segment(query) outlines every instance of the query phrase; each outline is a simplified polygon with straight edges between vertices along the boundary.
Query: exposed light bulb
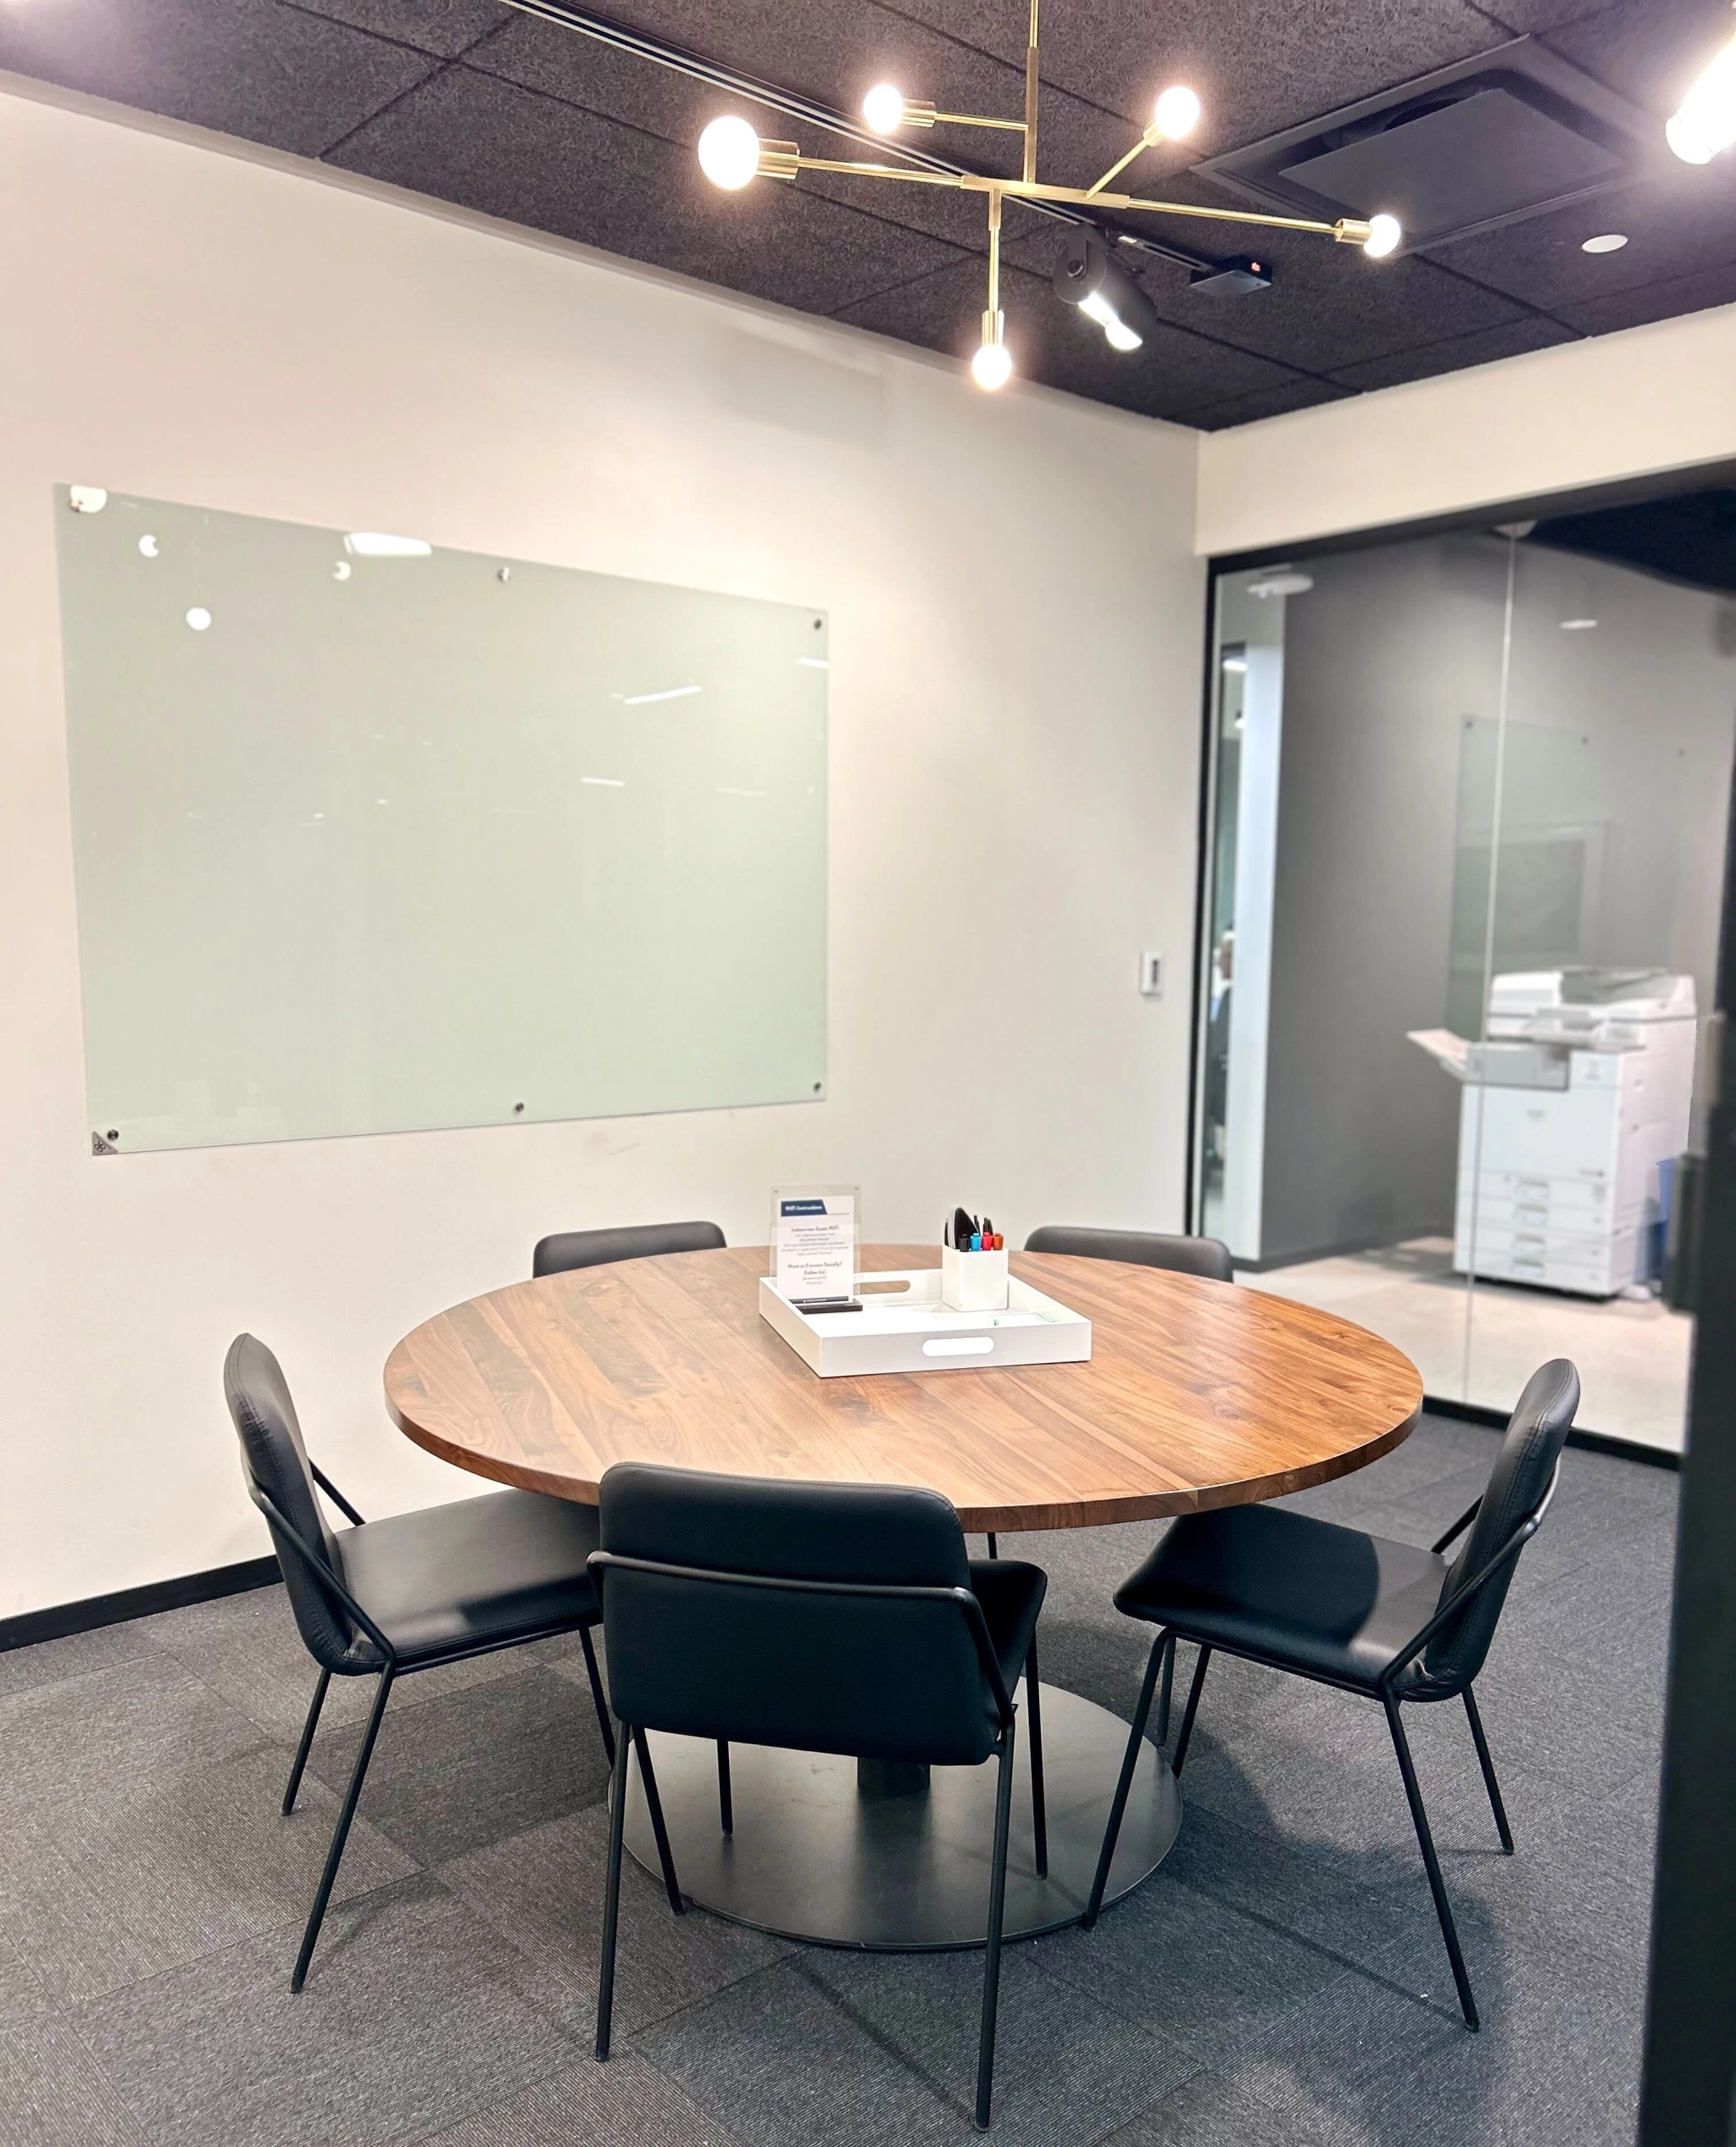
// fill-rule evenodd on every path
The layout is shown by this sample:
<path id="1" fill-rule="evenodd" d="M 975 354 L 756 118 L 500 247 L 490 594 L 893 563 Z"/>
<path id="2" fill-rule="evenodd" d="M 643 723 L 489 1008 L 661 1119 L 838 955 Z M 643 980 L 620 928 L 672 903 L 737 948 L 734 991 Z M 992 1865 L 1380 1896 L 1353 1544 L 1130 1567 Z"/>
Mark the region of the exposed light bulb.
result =
<path id="1" fill-rule="evenodd" d="M 1107 341 L 1117 351 L 1128 352 L 1143 347 L 1143 337 L 1124 320 L 1099 291 L 1090 293 L 1078 302 L 1078 310 L 1104 329 Z"/>
<path id="2" fill-rule="evenodd" d="M 733 114 L 721 116 L 707 124 L 698 142 L 698 159 L 703 172 L 710 182 L 725 191 L 737 191 L 746 186 L 758 174 L 760 142 L 755 131 L 746 120 Z"/>
<path id="3" fill-rule="evenodd" d="M 991 392 L 1002 388 L 1010 379 L 1014 369 L 1011 357 L 1003 342 L 985 341 L 974 353 L 971 362 L 971 370 L 978 387 Z"/>
<path id="4" fill-rule="evenodd" d="M 887 136 L 895 134 L 904 123 L 905 103 L 903 94 L 896 86 L 887 83 L 881 83 L 871 88 L 863 99 L 861 109 L 865 124 L 876 133 Z"/>
<path id="5" fill-rule="evenodd" d="M 1403 235 L 1401 225 L 1396 218 L 1388 213 L 1378 213 L 1370 220 L 1369 236 L 1363 242 L 1363 252 L 1372 258 L 1381 259 L 1390 255 L 1399 243 Z"/>
<path id="6" fill-rule="evenodd" d="M 1180 84 L 1167 87 L 1156 100 L 1153 121 L 1163 137 L 1177 141 L 1188 136 L 1197 124 L 1201 112 L 1200 100 L 1192 89 Z"/>
<path id="7" fill-rule="evenodd" d="M 1679 108 L 1666 125 L 1666 136 L 1670 147 L 1680 159 L 1701 165 L 1736 143 L 1736 40 L 1732 41 L 1708 63 L 1690 86 Z"/>

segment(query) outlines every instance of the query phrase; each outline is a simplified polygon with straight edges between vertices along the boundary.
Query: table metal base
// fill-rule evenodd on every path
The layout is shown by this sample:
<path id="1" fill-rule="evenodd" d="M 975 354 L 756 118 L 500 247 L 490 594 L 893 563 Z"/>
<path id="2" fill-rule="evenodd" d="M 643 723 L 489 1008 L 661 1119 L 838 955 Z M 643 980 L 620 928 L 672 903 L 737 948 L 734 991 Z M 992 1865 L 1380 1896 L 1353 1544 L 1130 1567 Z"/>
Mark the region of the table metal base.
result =
<path id="1" fill-rule="evenodd" d="M 716 1746 L 707 1741 L 653 1733 L 649 1740 L 681 1889 L 690 1900 L 724 1917 L 776 1934 L 828 1945 L 887 1950 L 952 1950 L 982 1945 L 985 1933 L 997 1766 L 932 1768 L 924 1788 L 921 1771 L 861 1770 L 854 1759 L 732 1744 L 731 1749 L 734 1833 L 720 1828 Z M 1078 1921 L 1087 1903 L 1127 1734 L 1127 1723 L 1078 1696 L 1044 1683 L 1042 1692 L 1049 1868 L 1046 1880 L 1034 1876 L 1027 1742 L 1019 1735 L 1004 1917 L 1006 1938 L 1037 1937 Z M 1180 1823 L 1181 1795 L 1165 1758 L 1148 1740 L 1143 1744 L 1105 1897 L 1106 1905 L 1138 1885 L 1168 1853 Z M 632 1768 L 625 1837 L 632 1855 L 654 1875 L 659 1867 L 637 1765 Z"/>

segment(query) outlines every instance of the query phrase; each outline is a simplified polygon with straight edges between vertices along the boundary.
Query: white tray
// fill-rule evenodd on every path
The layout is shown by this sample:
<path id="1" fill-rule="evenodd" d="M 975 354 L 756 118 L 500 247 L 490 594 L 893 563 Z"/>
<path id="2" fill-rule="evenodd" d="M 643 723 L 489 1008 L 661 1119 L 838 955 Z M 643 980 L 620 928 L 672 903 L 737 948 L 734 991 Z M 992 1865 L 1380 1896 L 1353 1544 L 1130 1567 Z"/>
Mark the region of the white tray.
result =
<path id="1" fill-rule="evenodd" d="M 760 1282 L 760 1314 L 819 1377 L 827 1377 L 1089 1360 L 1093 1350 L 1091 1322 L 1013 1276 L 1010 1280 L 1008 1309 L 999 1311 L 958 1312 L 940 1302 L 941 1271 L 926 1268 L 857 1277 L 859 1296 L 865 1285 L 907 1284 L 903 1293 L 870 1291 L 860 1312 L 812 1315 L 798 1310 L 768 1277 Z"/>

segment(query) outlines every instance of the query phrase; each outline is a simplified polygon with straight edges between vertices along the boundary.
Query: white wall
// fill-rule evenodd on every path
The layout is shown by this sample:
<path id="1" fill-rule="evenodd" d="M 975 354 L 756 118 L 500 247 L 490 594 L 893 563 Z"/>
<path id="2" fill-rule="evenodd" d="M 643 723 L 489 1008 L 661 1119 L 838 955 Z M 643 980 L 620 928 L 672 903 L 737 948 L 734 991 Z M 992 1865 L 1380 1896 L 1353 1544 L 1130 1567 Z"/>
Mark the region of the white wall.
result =
<path id="1" fill-rule="evenodd" d="M 1736 455 L 1736 306 L 1729 306 L 1530 354 L 1206 436 L 1200 442 L 1198 548 L 1205 554 L 1231 553 L 1678 469 Z"/>
<path id="2" fill-rule="evenodd" d="M 985 399 L 954 367 L 302 170 L 14 95 L 0 98 L 0 1616 L 217 1565 L 262 1549 L 218 1390 L 225 1344 L 250 1326 L 282 1354 L 314 1448 L 367 1513 L 392 1510 L 472 1488 L 394 1432 L 378 1399 L 381 1363 L 399 1334 L 444 1304 L 526 1273 L 531 1240 L 549 1228 L 704 1213 L 750 1242 L 775 1180 L 860 1179 L 870 1235 L 931 1237 L 953 1200 L 988 1205 L 1012 1233 L 1049 1220 L 1180 1226 L 1188 1056 L 1187 995 L 1138 996 L 1138 950 L 1164 947 L 1182 975 L 1193 926 L 1201 576 L 1193 556 L 1195 436 L 1035 390 Z M 436 542 L 825 606 L 831 612 L 832 712 L 830 1099 L 818 1106 L 92 1159 L 84 1096 L 50 485 L 59 480 L 331 526 L 414 529 Z"/>

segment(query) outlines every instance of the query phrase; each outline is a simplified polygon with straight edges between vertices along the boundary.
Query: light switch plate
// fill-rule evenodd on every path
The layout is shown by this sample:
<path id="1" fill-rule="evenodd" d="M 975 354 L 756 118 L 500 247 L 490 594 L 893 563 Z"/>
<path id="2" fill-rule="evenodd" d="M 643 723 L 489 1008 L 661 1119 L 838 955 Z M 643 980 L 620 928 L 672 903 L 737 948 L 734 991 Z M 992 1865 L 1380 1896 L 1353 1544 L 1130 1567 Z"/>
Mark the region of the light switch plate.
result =
<path id="1" fill-rule="evenodd" d="M 1140 972 L 1140 991 L 1143 996 L 1156 998 L 1163 998 L 1165 958 L 1161 953 L 1148 951 L 1142 954 Z"/>

